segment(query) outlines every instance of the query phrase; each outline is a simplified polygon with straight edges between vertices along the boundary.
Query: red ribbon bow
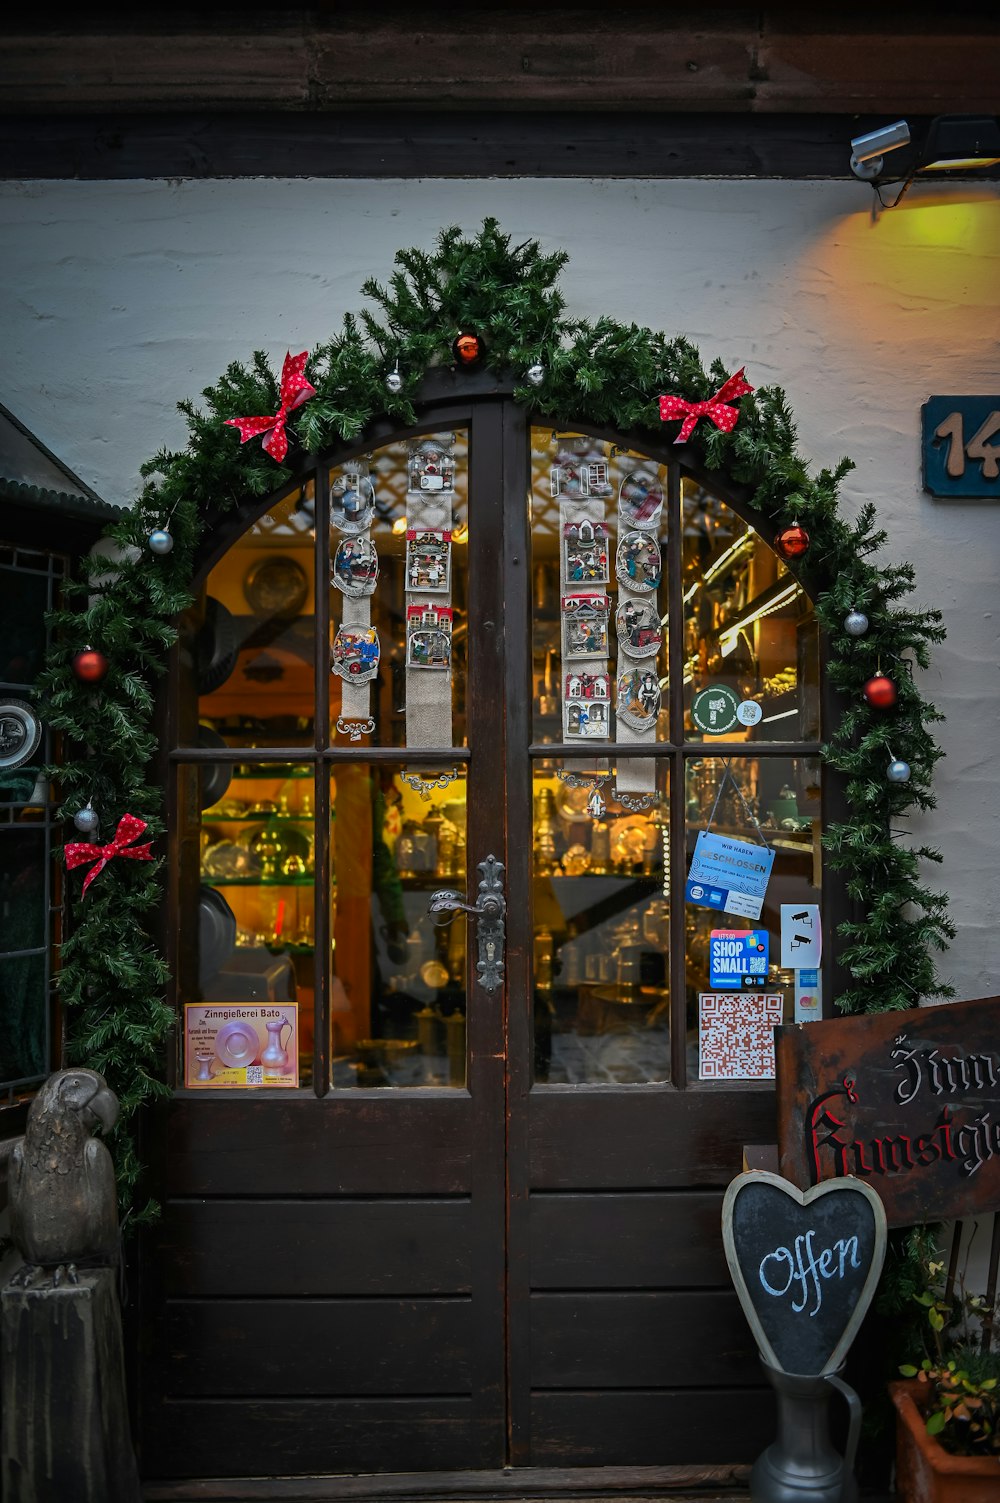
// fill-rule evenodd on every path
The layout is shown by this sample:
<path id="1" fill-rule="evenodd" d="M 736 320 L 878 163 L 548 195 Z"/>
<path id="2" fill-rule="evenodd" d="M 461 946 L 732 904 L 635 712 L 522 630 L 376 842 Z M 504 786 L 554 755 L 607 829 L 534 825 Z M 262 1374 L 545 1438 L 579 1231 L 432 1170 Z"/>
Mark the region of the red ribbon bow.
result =
<path id="1" fill-rule="evenodd" d="M 686 442 L 700 418 L 704 416 L 709 417 L 721 431 L 731 432 L 739 416 L 737 408 L 725 404 L 746 394 L 752 393 L 754 389 L 744 378 L 744 367 L 730 377 L 714 396 L 708 400 L 693 403 L 674 395 L 660 396 L 659 400 L 661 421 L 683 418 L 682 425 L 674 443 Z"/>
<path id="2" fill-rule="evenodd" d="M 241 445 L 265 433 L 262 447 L 280 464 L 287 454 L 288 444 L 285 426 L 288 415 L 315 394 L 315 388 L 305 379 L 304 370 L 308 357 L 308 350 L 293 357 L 287 352 L 283 365 L 280 387 L 280 407 L 274 416 L 237 418 L 224 420 L 226 425 L 240 429 Z"/>
<path id="3" fill-rule="evenodd" d="M 83 883 L 82 894 L 85 895 L 90 884 L 113 857 L 118 856 L 139 860 L 152 860 L 151 841 L 137 847 L 131 844 L 147 829 L 147 823 L 136 816 L 125 814 L 120 821 L 114 839 L 103 847 L 83 842 L 71 842 L 64 847 L 66 868 L 71 870 L 82 864 L 97 862 L 86 876 Z"/>

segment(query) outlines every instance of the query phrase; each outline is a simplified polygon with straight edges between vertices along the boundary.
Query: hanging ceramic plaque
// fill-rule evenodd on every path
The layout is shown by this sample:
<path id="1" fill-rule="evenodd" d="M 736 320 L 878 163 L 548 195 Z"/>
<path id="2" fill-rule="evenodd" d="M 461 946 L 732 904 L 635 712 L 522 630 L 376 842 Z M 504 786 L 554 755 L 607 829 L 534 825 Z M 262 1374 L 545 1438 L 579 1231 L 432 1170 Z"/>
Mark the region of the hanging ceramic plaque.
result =
<path id="1" fill-rule="evenodd" d="M 602 592 L 576 592 L 562 597 L 563 659 L 602 657 L 607 656 L 610 598 Z"/>
<path id="2" fill-rule="evenodd" d="M 607 673 L 571 672 L 565 674 L 563 708 L 563 726 L 565 739 L 607 739 L 609 734 L 610 706 L 610 679 Z"/>
<path id="3" fill-rule="evenodd" d="M 660 708 L 661 696 L 657 675 L 652 668 L 637 668 L 628 669 L 619 676 L 617 686 L 617 714 L 620 720 L 633 729 L 643 731 L 654 725 Z"/>
<path id="4" fill-rule="evenodd" d="M 605 584 L 609 581 L 609 552 L 608 527 L 602 522 L 594 522 L 586 518 L 578 522 L 574 521 L 565 524 L 563 530 L 565 565 L 565 577 L 568 583 Z"/>
<path id="5" fill-rule="evenodd" d="M 333 583 L 344 595 L 354 598 L 362 598 L 372 595 L 376 587 L 379 569 L 378 555 L 375 547 L 369 536 L 347 537 L 339 542 L 333 560 L 332 571 Z"/>
<path id="6" fill-rule="evenodd" d="M 594 820 L 602 820 L 607 811 L 607 803 L 599 788 L 593 788 L 587 800 L 587 809 Z"/>
<path id="7" fill-rule="evenodd" d="M 377 628 L 339 626 L 332 647 L 332 671 L 346 681 L 353 683 L 367 682 L 375 678 L 379 667 L 380 649 Z"/>
<path id="8" fill-rule="evenodd" d="M 331 484 L 331 522 L 338 531 L 352 535 L 367 531 L 375 518 L 375 495 L 373 485 L 365 472 L 359 469 L 343 471 Z"/>
<path id="9" fill-rule="evenodd" d="M 450 593 L 451 579 L 451 532 L 447 530 L 411 529 L 407 532 L 406 574 L 406 590 L 446 593 Z"/>
<path id="10" fill-rule="evenodd" d="M 6 771 L 15 769 L 31 759 L 41 743 L 42 729 L 35 710 L 27 701 L 4 694 L 0 700 L 0 770 Z"/>
<path id="11" fill-rule="evenodd" d="M 437 670 L 448 670 L 451 666 L 453 612 L 451 608 L 428 603 L 424 605 L 415 605 L 407 607 L 407 644 L 406 665 L 410 668 Z"/>
<path id="12" fill-rule="evenodd" d="M 626 599 L 617 608 L 615 619 L 616 630 L 620 649 L 629 658 L 639 660 L 655 657 L 663 643 L 663 630 L 656 608 L 651 602 Z"/>
<path id="13" fill-rule="evenodd" d="M 609 476 L 609 468 L 603 445 L 581 439 L 560 446 L 550 472 L 550 490 L 553 498 L 605 497 L 614 493 Z"/>
<path id="14" fill-rule="evenodd" d="M 414 441 L 410 447 L 408 465 L 408 489 L 410 493 L 439 494 L 453 494 L 455 482 L 455 463 L 450 442 L 440 434 Z"/>
<path id="15" fill-rule="evenodd" d="M 654 530 L 658 527 L 663 503 L 663 491 L 655 479 L 637 470 L 631 472 L 622 480 L 619 492 L 619 512 L 623 522 L 630 528 Z"/>
<path id="16" fill-rule="evenodd" d="M 621 536 L 616 555 L 616 574 L 619 582 L 628 589 L 635 592 L 648 592 L 656 590 L 659 585 L 662 565 L 659 547 L 653 537 L 640 531 L 631 531 Z"/>

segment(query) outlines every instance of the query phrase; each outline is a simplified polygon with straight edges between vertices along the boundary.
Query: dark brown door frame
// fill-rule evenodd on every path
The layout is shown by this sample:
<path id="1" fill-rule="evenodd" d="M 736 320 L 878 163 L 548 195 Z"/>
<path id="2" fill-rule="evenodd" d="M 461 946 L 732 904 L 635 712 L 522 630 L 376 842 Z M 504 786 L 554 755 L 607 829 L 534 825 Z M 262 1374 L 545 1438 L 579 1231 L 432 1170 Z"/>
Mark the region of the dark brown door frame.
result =
<path id="1" fill-rule="evenodd" d="M 530 556 L 527 520 L 529 417 L 511 396 L 513 382 L 437 371 L 427 382 L 414 427 L 401 430 L 382 420 L 372 424 L 363 441 L 301 465 L 292 484 L 209 525 L 200 558 L 199 579 L 249 524 L 289 490 L 314 477 L 317 497 L 317 730 L 314 748 L 269 748 L 252 754 L 255 762 L 312 761 L 320 770 L 344 761 L 469 762 L 473 777 L 503 744 L 505 753 L 485 796 L 469 799 L 469 891 L 476 892 L 475 863 L 491 852 L 506 861 L 509 910 L 507 975 L 502 1004 L 478 994 L 469 1014 L 470 1140 L 484 1145 L 483 1184 L 494 1188 L 478 1202 L 473 1251 L 487 1271 L 480 1301 L 481 1321 L 472 1356 L 479 1423 L 499 1422 L 492 1466 L 523 1465 L 529 1456 L 530 1426 L 527 1398 L 531 1059 L 532 1055 L 532 939 L 529 920 L 532 762 L 539 755 L 586 756 L 581 746 L 537 748 L 531 753 Z M 384 443 L 449 424 L 470 424 L 470 623 L 469 748 L 416 754 L 393 748 L 336 748 L 325 745 L 329 688 L 326 657 L 329 562 L 326 479 L 330 466 Z M 692 453 L 641 437 L 580 428 L 610 441 L 627 444 L 672 467 L 673 538 L 678 538 L 679 467 L 708 485 L 767 538 L 763 519 L 749 507 L 746 490 L 702 469 Z M 329 1114 L 324 1139 L 359 1105 L 412 1123 L 435 1092 L 359 1092 L 298 1105 Z M 317 1091 L 328 1089 L 327 991 L 319 903 L 317 917 Z M 650 753 L 671 762 L 671 817 L 683 821 L 683 762 L 706 749 L 661 743 Z M 674 978 L 683 974 L 683 863 L 676 863 L 671 959 Z M 175 748 L 164 761 L 169 805 L 174 805 L 172 767 L 179 762 L 222 760 L 226 754 Z M 185 1114 L 199 1109 L 231 1127 L 232 1099 L 225 1103 L 188 1102 Z M 797 743 L 769 743 L 753 750 L 765 755 L 809 754 L 819 749 Z M 680 642 L 680 592 L 671 576 L 671 642 Z M 317 831 L 323 831 L 327 780 L 317 779 Z M 671 725 L 680 725 L 678 675 L 671 674 Z M 827 929 L 837 918 L 829 885 L 823 902 Z M 683 1035 L 674 1027 L 675 1070 L 683 1068 Z M 712 753 L 746 755 L 745 744 L 713 745 Z M 166 1171 L 166 1139 L 156 1133 L 158 1170 Z M 168 722 L 177 725 L 176 691 L 170 697 Z M 505 1300 L 504 1230 L 511 1303 Z M 506 1178 L 504 1229 L 499 1192 Z M 679 572 L 679 550 L 674 546 L 670 567 Z M 601 1090 L 604 1101 L 630 1092 Z M 824 693 L 824 717 L 833 709 Z M 506 1335 L 507 1359 L 498 1337 Z M 506 1414 L 506 1441 L 499 1420 Z"/>

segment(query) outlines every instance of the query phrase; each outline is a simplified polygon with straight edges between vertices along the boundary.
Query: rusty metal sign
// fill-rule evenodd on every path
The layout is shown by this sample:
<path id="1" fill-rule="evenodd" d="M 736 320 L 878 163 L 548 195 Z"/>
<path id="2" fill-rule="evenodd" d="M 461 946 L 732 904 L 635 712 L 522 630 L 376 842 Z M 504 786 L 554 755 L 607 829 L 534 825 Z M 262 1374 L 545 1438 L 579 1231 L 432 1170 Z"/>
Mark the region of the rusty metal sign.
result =
<path id="1" fill-rule="evenodd" d="M 775 1029 L 780 1172 L 803 1190 L 837 1176 L 854 1175 L 868 1182 L 882 1199 L 890 1227 L 1000 1210 L 1000 997 L 950 1005 L 783 1027 Z"/>

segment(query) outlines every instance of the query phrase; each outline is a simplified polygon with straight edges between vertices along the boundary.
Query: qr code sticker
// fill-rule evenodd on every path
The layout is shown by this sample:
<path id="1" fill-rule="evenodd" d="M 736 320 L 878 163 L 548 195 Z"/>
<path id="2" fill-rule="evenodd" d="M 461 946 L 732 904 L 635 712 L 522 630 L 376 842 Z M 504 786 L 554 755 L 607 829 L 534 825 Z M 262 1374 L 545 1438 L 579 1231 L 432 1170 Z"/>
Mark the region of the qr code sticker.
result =
<path id="1" fill-rule="evenodd" d="M 263 1085 L 263 1067 L 259 1065 L 246 1066 L 246 1086 Z"/>
<path id="2" fill-rule="evenodd" d="M 699 996 L 699 1078 L 705 1080 L 736 1079 L 773 1079 L 775 1074 L 773 1029 L 782 1021 L 783 997 L 779 994 L 745 993 L 706 993 Z"/>

